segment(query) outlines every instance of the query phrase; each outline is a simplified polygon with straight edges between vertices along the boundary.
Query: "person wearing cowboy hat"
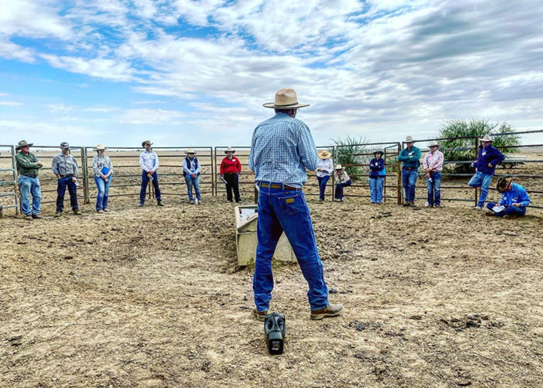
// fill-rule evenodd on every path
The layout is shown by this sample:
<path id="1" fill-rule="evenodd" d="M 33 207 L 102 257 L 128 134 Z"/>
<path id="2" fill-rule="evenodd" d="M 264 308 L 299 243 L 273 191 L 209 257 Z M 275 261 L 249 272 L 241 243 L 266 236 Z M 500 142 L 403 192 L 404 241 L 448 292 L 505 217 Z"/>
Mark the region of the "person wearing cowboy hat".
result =
<path id="1" fill-rule="evenodd" d="M 326 185 L 329 179 L 332 175 L 334 171 L 333 166 L 333 162 L 331 158 L 332 154 L 327 150 L 324 150 L 318 153 L 318 161 L 316 173 L 318 181 L 319 187 L 319 200 L 324 202 L 325 198 L 325 193 Z"/>
<path id="2" fill-rule="evenodd" d="M 232 147 L 228 147 L 225 151 L 226 157 L 224 157 L 221 163 L 220 168 L 220 178 L 226 180 L 227 199 L 229 202 L 233 202 L 232 190 L 234 193 L 235 200 L 237 203 L 241 202 L 240 194 L 239 189 L 239 175 L 241 172 L 241 164 L 238 158 L 234 156 L 235 151 Z"/>
<path id="3" fill-rule="evenodd" d="M 306 170 L 313 171 L 317 169 L 318 161 L 317 149 L 308 126 L 296 117 L 298 109 L 309 106 L 298 102 L 296 92 L 292 89 L 280 89 L 275 96 L 275 102 L 266 103 L 263 107 L 275 109 L 275 116 L 259 124 L 253 132 L 249 160 L 249 168 L 255 172 L 255 182 L 259 189 L 258 205 L 257 246 L 253 284 L 255 307 L 253 314 L 257 320 L 263 321 L 268 311 L 274 285 L 272 269 L 272 260 L 278 240 L 284 232 L 290 243 L 299 263 L 303 275 L 309 286 L 308 297 L 311 311 L 310 318 L 316 320 L 339 315 L 344 306 L 337 304 L 330 304 L 328 298 L 328 289 L 325 281 L 323 268 L 316 244 L 311 218 L 302 188 L 307 180 Z"/>
<path id="4" fill-rule="evenodd" d="M 524 216 L 526 212 L 526 208 L 530 203 L 531 201 L 524 187 L 519 184 L 511 182 L 513 178 L 510 176 L 499 178 L 497 186 L 497 191 L 502 194 L 501 200 L 497 203 L 490 202 L 486 205 L 488 210 L 486 214 L 489 216 L 496 216 L 506 218 L 514 218 Z"/>
<path id="5" fill-rule="evenodd" d="M 187 156 L 183 162 L 183 173 L 187 186 L 187 191 L 189 200 L 191 204 L 201 204 L 201 194 L 199 184 L 199 179 L 201 168 L 198 158 L 195 156 L 196 152 L 191 148 L 184 152 Z M 193 197 L 192 187 L 193 189 L 193 186 L 196 194 L 196 198 Z"/>
<path id="6" fill-rule="evenodd" d="M 35 155 L 30 152 L 30 147 L 34 144 L 21 140 L 16 147 L 17 152 L 15 156 L 16 166 L 18 174 L 18 185 L 20 189 L 21 199 L 21 209 L 25 219 L 31 221 L 34 219 L 42 219 L 43 217 L 39 215 L 40 211 L 41 195 L 41 189 L 38 174 L 39 170 L 43 167 L 43 163 L 39 161 Z M 30 195 L 32 195 L 32 204 L 30 201 Z"/>
<path id="7" fill-rule="evenodd" d="M 345 202 L 344 192 L 344 188 L 352 185 L 352 181 L 347 173 L 343 168 L 342 164 L 338 164 L 335 168 L 335 182 L 336 186 L 335 193 L 335 201 Z"/>
<path id="8" fill-rule="evenodd" d="M 77 194 L 77 188 L 78 184 L 77 179 L 78 167 L 76 159 L 70 154 L 70 145 L 66 142 L 62 142 L 60 145 L 61 152 L 54 157 L 52 161 L 52 170 L 57 178 L 57 196 L 55 217 L 62 217 L 64 206 L 64 198 L 67 187 L 70 197 L 70 204 L 75 215 L 81 215 L 78 205 Z"/>
<path id="9" fill-rule="evenodd" d="M 96 209 L 97 213 L 109 212 L 108 205 L 108 198 L 109 188 L 112 180 L 113 168 L 110 158 L 105 153 L 106 147 L 102 144 L 98 144 L 94 150 L 98 152 L 93 158 L 92 164 L 95 182 L 98 190 L 96 201 Z"/>
<path id="10" fill-rule="evenodd" d="M 440 146 L 437 141 L 431 141 L 428 146 L 430 149 L 424 157 L 423 166 L 425 168 L 427 188 L 428 193 L 427 206 L 430 207 L 441 208 L 440 199 L 440 192 L 441 178 L 444 159 L 443 153 L 439 150 Z"/>
<path id="11" fill-rule="evenodd" d="M 498 149 L 492 146 L 493 138 L 487 133 L 480 141 L 482 145 L 479 146 L 477 160 L 471 165 L 476 168 L 476 174 L 472 177 L 468 183 L 468 185 L 475 188 L 480 186 L 481 190 L 480 195 L 477 205 L 473 208 L 476 210 L 480 210 L 484 207 L 484 203 L 488 195 L 490 185 L 497 165 L 503 161 L 505 157 Z"/>
<path id="12" fill-rule="evenodd" d="M 384 151 L 378 150 L 373 153 L 374 157 L 369 164 L 370 171 L 369 176 L 370 196 L 370 200 L 372 204 L 382 204 L 383 192 L 383 186 L 386 175 L 385 160 L 381 157 L 384 155 Z"/>
<path id="13" fill-rule="evenodd" d="M 140 200 L 139 207 L 144 207 L 146 191 L 149 181 L 152 182 L 158 206 L 164 206 L 163 202 L 161 199 L 161 194 L 158 181 L 158 176 L 157 171 L 159 167 L 159 158 L 156 152 L 152 150 L 152 144 L 150 140 L 146 140 L 142 142 L 142 147 L 144 147 L 144 151 L 140 154 L 139 161 L 140 168 L 142 169 L 142 181 L 140 191 Z"/>
<path id="14" fill-rule="evenodd" d="M 398 157 L 398 161 L 403 162 L 402 171 L 402 184 L 404 188 L 405 196 L 404 206 L 414 206 L 415 197 L 416 183 L 418 176 L 418 171 L 420 164 L 421 152 L 419 148 L 413 145 L 414 144 L 412 136 L 407 136 L 405 142 L 406 148 L 401 151 Z"/>

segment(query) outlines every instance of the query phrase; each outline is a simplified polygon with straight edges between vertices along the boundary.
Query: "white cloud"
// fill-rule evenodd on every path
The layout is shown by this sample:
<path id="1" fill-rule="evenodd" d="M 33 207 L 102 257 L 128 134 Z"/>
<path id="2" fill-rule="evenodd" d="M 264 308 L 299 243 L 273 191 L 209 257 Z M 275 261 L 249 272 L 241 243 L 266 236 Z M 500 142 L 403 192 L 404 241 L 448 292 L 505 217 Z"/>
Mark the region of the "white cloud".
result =
<path id="1" fill-rule="evenodd" d="M 103 113 L 115 111 L 119 109 L 120 108 L 114 107 L 96 107 L 92 108 L 85 108 L 84 111 L 89 112 L 98 112 Z"/>
<path id="2" fill-rule="evenodd" d="M 11 59 L 18 60 L 23 62 L 32 63 L 36 63 L 35 56 L 35 50 L 15 44 L 0 36 L 0 57 L 7 59 Z"/>
<path id="3" fill-rule="evenodd" d="M 133 79 L 136 72 L 129 63 L 117 61 L 118 60 L 99 58 L 87 59 L 79 57 L 60 56 L 48 54 L 39 54 L 44 59 L 48 61 L 51 66 L 73 72 L 88 75 L 95 78 L 106 79 L 116 81 L 129 81 Z"/>
<path id="4" fill-rule="evenodd" d="M 4 101 L 0 101 L 0 105 L 9 106 L 21 106 L 25 104 L 18 102 Z"/>
<path id="5" fill-rule="evenodd" d="M 127 110 L 122 114 L 113 119 L 121 123 L 140 125 L 146 124 L 163 125 L 165 124 L 172 125 L 180 123 L 179 119 L 185 116 L 182 112 L 176 111 L 157 109 L 151 109 L 146 108 L 142 109 L 135 109 Z"/>
<path id="6" fill-rule="evenodd" d="M 70 112 L 73 108 L 74 107 L 63 105 L 65 104 L 50 104 L 46 105 L 50 112 L 55 113 L 65 113 Z"/>

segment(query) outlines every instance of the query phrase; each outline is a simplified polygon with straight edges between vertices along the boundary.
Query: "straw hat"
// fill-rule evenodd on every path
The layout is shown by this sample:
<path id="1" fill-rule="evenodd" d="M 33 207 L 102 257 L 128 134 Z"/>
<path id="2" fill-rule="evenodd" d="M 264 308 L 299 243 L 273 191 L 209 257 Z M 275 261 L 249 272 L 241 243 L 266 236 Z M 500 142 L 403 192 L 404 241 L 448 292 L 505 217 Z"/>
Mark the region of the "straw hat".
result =
<path id="1" fill-rule="evenodd" d="M 94 150 L 97 151 L 102 150 L 106 150 L 106 148 L 103 144 L 99 143 L 101 144 L 98 144 Z"/>
<path id="2" fill-rule="evenodd" d="M 331 157 L 332 155 L 329 151 L 325 150 L 318 152 L 318 157 L 321 159 L 327 159 Z"/>
<path id="3" fill-rule="evenodd" d="M 428 147 L 432 147 L 437 146 L 439 148 L 442 146 L 436 141 L 431 141 L 428 145 Z"/>
<path id="4" fill-rule="evenodd" d="M 185 150 L 185 154 L 197 154 L 197 152 L 196 152 L 191 148 L 189 148 L 186 152 Z"/>
<path id="5" fill-rule="evenodd" d="M 146 140 L 142 142 L 142 147 L 145 147 L 145 143 L 146 145 L 147 143 L 151 145 L 153 145 L 153 144 L 150 140 Z"/>
<path id="6" fill-rule="evenodd" d="M 337 164 L 339 165 L 336 165 L 335 170 L 339 170 L 344 168 L 343 167 L 341 164 Z"/>
<path id="7" fill-rule="evenodd" d="M 512 179 L 514 179 L 510 176 L 506 176 L 508 177 L 504 177 L 500 178 L 497 184 L 497 190 L 499 193 L 503 193 L 508 190 L 512 183 Z"/>
<path id="8" fill-rule="evenodd" d="M 275 98 L 275 102 L 272 102 L 263 104 L 264 108 L 269 108 L 282 109 L 284 110 L 301 108 L 309 106 L 309 104 L 302 104 L 298 103 L 297 93 L 292 89 L 288 88 L 278 90 L 276 93 Z"/>
<path id="9" fill-rule="evenodd" d="M 413 142 L 413 137 L 411 136 L 407 136 L 405 142 Z"/>
<path id="10" fill-rule="evenodd" d="M 481 140 L 480 138 L 480 142 L 492 142 L 495 140 L 488 134 L 486 134 Z"/>
<path id="11" fill-rule="evenodd" d="M 230 145 L 227 149 L 227 150 L 224 151 L 226 155 L 229 151 L 230 152 L 235 153 L 236 152 Z"/>
<path id="12" fill-rule="evenodd" d="M 18 150 L 25 146 L 31 147 L 32 145 L 33 147 L 33 143 L 27 143 L 26 140 L 21 140 L 16 147 L 16 150 Z"/>
<path id="13" fill-rule="evenodd" d="M 384 152 L 380 150 L 376 150 L 378 151 L 373 152 L 374 157 L 376 154 L 380 154 L 382 157 L 384 154 Z"/>

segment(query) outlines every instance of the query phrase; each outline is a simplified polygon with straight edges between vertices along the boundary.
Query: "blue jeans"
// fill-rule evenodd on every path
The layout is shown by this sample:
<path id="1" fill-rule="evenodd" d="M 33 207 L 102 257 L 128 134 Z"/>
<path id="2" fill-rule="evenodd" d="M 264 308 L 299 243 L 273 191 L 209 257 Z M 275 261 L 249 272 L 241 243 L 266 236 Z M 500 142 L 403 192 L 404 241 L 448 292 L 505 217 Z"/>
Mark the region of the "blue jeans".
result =
<path id="1" fill-rule="evenodd" d="M 348 181 L 344 183 L 338 183 L 336 184 L 335 199 L 343 199 L 344 195 L 344 187 L 346 187 L 351 186 L 352 182 L 350 179 L 349 181 Z"/>
<path id="2" fill-rule="evenodd" d="M 94 179 L 98 190 L 96 204 L 96 209 L 97 211 L 106 209 L 108 206 L 108 194 L 110 185 L 112 180 L 112 176 L 108 176 L 108 182 L 106 182 L 100 177 L 95 176 Z"/>
<path id="3" fill-rule="evenodd" d="M 140 192 L 140 203 L 144 203 L 145 201 L 145 197 L 147 186 L 149 181 L 149 177 L 147 177 L 147 172 L 143 170 L 142 171 L 142 182 Z M 155 197 L 159 202 L 161 199 L 161 193 L 159 188 L 158 179 L 158 175 L 156 171 L 151 175 L 153 179 L 152 183 L 154 188 L 155 193 Z"/>
<path id="4" fill-rule="evenodd" d="M 39 214 L 40 210 L 41 192 L 40 183 L 37 177 L 33 178 L 28 176 L 23 175 L 19 175 L 18 180 L 18 184 L 20 187 L 21 197 L 21 201 L 22 213 L 25 215 L 35 215 Z M 32 195 L 32 208 L 30 202 L 30 195 Z"/>
<path id="5" fill-rule="evenodd" d="M 201 194 L 199 186 L 199 177 L 197 174 L 195 178 L 193 178 L 188 174 L 185 176 L 185 180 L 187 185 L 187 191 L 189 200 L 192 201 L 194 200 L 192 190 L 193 186 L 196 194 L 196 197 L 200 202 L 201 198 Z"/>
<path id="6" fill-rule="evenodd" d="M 258 311 L 268 311 L 274 284 L 272 270 L 272 259 L 279 239 L 284 231 L 296 256 L 303 275 L 309 286 L 308 297 L 312 311 L 328 307 L 328 289 L 324 280 L 322 263 L 317 248 L 311 219 L 302 189 L 296 190 L 272 189 L 261 185 L 259 194 L 258 207 L 257 237 L 258 239 L 253 286 L 255 304 Z"/>
<path id="7" fill-rule="evenodd" d="M 371 199 L 371 203 L 382 203 L 383 193 L 383 188 L 384 178 L 378 178 L 369 178 L 370 194 Z"/>
<path id="8" fill-rule="evenodd" d="M 67 187 L 69 192 L 70 198 L 70 203 L 73 211 L 78 210 L 77 193 L 77 188 L 75 184 L 76 183 L 72 181 L 72 177 L 61 177 L 57 183 L 57 191 L 56 212 L 63 212 L 64 206 L 64 200 L 66 188 Z"/>
<path id="9" fill-rule="evenodd" d="M 405 202 L 415 202 L 415 193 L 416 183 L 418 176 L 418 170 L 408 170 L 402 169 L 402 183 L 405 193 Z"/>
<path id="10" fill-rule="evenodd" d="M 319 177 L 317 176 L 319 187 L 319 198 L 320 200 L 324 200 L 325 199 L 325 195 L 326 185 L 329 179 L 330 179 L 330 175 L 326 175 L 322 177 Z"/>
<path id="11" fill-rule="evenodd" d="M 440 205 L 440 189 L 442 173 L 440 172 L 430 172 L 431 181 L 427 177 L 426 181 L 428 193 L 428 202 L 429 206 Z"/>
<path id="12" fill-rule="evenodd" d="M 489 187 L 491 183 L 493 176 L 489 174 L 487 174 L 477 171 L 475 175 L 472 177 L 468 183 L 469 186 L 474 187 L 481 187 L 481 193 L 478 202 L 477 206 L 482 208 L 486 199 L 488 195 Z"/>
<path id="13" fill-rule="evenodd" d="M 495 216 L 502 217 L 506 215 L 520 216 L 524 216 L 526 212 L 526 207 L 520 207 L 510 206 L 505 208 L 505 209 L 498 213 L 494 213 Z M 492 208 L 497 205 L 497 203 L 489 202 L 487 205 L 487 209 L 491 210 L 492 212 Z"/>

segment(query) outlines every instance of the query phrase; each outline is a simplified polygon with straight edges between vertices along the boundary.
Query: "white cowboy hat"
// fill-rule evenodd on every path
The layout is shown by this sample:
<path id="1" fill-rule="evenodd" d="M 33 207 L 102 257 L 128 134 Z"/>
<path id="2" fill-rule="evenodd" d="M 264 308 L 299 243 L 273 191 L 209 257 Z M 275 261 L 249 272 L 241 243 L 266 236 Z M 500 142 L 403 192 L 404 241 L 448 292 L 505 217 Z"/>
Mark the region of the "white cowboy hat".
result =
<path id="1" fill-rule="evenodd" d="M 327 159 L 331 157 L 332 155 L 329 151 L 325 150 L 318 152 L 318 157 L 321 159 Z"/>
<path id="2" fill-rule="evenodd" d="M 230 145 L 227 149 L 227 150 L 224 151 L 226 155 L 229 151 L 230 152 L 234 153 L 237 152 L 233 149 L 232 148 Z"/>
<path id="3" fill-rule="evenodd" d="M 189 148 L 186 152 L 185 150 L 185 154 L 197 154 L 197 152 L 196 152 L 191 148 Z"/>
<path id="4" fill-rule="evenodd" d="M 413 142 L 413 137 L 411 136 L 407 136 L 405 142 Z"/>
<path id="5" fill-rule="evenodd" d="M 492 142 L 495 140 L 488 134 L 486 134 L 481 140 L 480 138 L 480 142 Z"/>
<path id="6" fill-rule="evenodd" d="M 439 148 L 442 146 L 436 141 L 432 141 L 428 144 L 428 148 L 429 147 L 437 146 Z"/>
<path id="7" fill-rule="evenodd" d="M 335 170 L 343 169 L 343 166 L 341 164 L 337 164 L 339 165 L 336 165 Z"/>
<path id="8" fill-rule="evenodd" d="M 292 89 L 286 88 L 280 90 L 276 92 L 275 98 L 275 102 L 272 102 L 263 104 L 264 108 L 269 108 L 282 109 L 284 110 L 301 108 L 309 106 L 309 104 L 302 104 L 298 103 L 296 92 Z"/>
<path id="9" fill-rule="evenodd" d="M 104 150 L 106 150 L 106 147 L 102 144 L 98 144 L 95 149 L 95 151 Z"/>

